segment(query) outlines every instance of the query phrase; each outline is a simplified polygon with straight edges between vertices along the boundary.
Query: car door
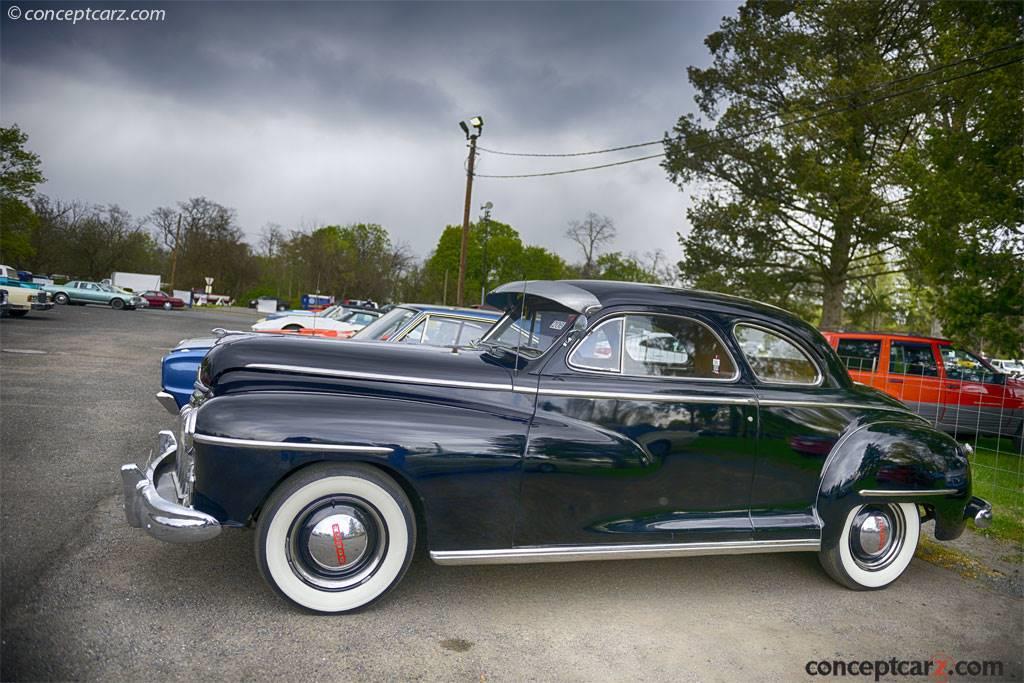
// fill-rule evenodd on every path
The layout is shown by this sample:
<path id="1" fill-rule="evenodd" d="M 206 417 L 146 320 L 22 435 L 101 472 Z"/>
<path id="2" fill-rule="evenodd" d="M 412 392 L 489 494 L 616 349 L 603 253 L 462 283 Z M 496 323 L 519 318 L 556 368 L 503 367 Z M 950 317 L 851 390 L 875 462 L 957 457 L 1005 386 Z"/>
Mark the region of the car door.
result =
<path id="1" fill-rule="evenodd" d="M 751 535 L 748 507 L 756 443 L 756 403 L 750 386 L 742 380 L 735 360 L 710 321 L 693 312 L 661 313 L 638 311 L 606 314 L 578 341 L 555 348 L 536 381 L 536 407 L 524 463 L 520 513 L 514 535 L 518 546 L 565 544 L 582 545 L 749 540 Z"/>
<path id="2" fill-rule="evenodd" d="M 749 511 L 756 541 L 819 539 L 820 531 L 815 505 L 822 472 L 828 457 L 841 436 L 863 411 L 850 398 L 850 392 L 826 377 L 823 350 L 814 348 L 813 339 L 796 334 L 797 330 L 768 321 L 739 319 L 732 325 L 732 333 L 751 372 L 759 409 L 759 434 Z"/>
<path id="3" fill-rule="evenodd" d="M 939 411 L 939 425 L 956 436 L 966 435 L 993 436 L 1002 433 L 1011 437 L 1012 432 L 1003 428 L 1003 418 L 1008 415 L 1012 406 L 1004 398 L 1006 375 L 991 371 L 976 355 L 950 345 L 939 345 L 942 399 Z"/>
<path id="4" fill-rule="evenodd" d="M 934 424 L 940 419 L 941 385 L 935 345 L 928 341 L 891 339 L 889 345 L 887 373 L 885 380 L 885 391 L 905 404 L 912 410 Z"/>

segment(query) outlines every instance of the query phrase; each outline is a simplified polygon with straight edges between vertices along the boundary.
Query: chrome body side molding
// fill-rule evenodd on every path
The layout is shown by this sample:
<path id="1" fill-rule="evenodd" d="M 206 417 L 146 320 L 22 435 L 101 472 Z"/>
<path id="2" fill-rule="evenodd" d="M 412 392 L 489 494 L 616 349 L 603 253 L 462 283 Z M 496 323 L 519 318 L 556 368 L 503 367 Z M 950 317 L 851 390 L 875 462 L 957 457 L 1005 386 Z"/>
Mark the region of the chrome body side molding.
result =
<path id="1" fill-rule="evenodd" d="M 514 564 L 629 559 L 766 553 L 777 552 L 819 551 L 820 541 L 815 539 L 766 540 L 649 544 L 571 546 L 538 546 L 503 549 L 452 551 L 430 551 L 430 557 L 436 563 L 442 565 L 494 564 Z"/>
<path id="2" fill-rule="evenodd" d="M 512 383 L 498 383 L 476 382 L 396 375 L 346 370 L 342 370 L 293 365 L 258 363 L 245 364 L 245 369 L 281 372 L 328 377 L 336 377 L 361 380 L 396 382 L 446 387 L 493 390 L 512 390 Z"/>
<path id="3" fill-rule="evenodd" d="M 214 436 L 199 433 L 195 433 L 192 437 L 193 441 L 200 443 L 245 448 L 271 450 L 317 451 L 338 452 L 357 452 L 387 454 L 393 452 L 393 448 L 359 445 L 314 443 L 256 440 Z"/>
<path id="4" fill-rule="evenodd" d="M 868 497 L 906 497 L 929 496 L 956 495 L 960 492 L 956 489 L 915 490 L 876 490 L 866 489 L 859 492 L 861 496 Z"/>

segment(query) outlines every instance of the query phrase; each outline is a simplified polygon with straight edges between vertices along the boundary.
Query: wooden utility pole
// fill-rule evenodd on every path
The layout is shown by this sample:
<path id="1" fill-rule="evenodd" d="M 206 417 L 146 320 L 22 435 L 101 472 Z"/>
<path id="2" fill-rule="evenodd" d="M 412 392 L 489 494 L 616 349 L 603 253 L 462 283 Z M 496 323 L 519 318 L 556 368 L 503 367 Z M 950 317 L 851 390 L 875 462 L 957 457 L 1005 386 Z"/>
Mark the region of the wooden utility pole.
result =
<path id="1" fill-rule="evenodd" d="M 172 294 L 175 287 L 176 267 L 177 256 L 179 247 L 181 227 L 181 222 L 182 218 L 179 212 L 177 219 L 177 224 L 175 236 L 174 247 L 172 253 L 170 287 Z"/>
<path id="2" fill-rule="evenodd" d="M 456 306 L 464 306 L 465 275 L 466 275 L 470 212 L 475 159 L 476 144 L 478 135 L 469 135 L 469 155 L 467 169 L 467 175 L 464 210 L 464 216 L 461 240 L 461 245 L 456 297 Z"/>

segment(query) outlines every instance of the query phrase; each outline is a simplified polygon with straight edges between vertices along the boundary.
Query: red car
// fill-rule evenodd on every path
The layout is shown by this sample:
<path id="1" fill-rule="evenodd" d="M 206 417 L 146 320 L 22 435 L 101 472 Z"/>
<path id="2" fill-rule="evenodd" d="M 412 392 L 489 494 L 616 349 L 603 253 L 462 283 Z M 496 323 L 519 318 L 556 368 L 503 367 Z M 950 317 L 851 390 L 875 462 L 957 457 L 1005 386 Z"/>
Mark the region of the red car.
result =
<path id="1" fill-rule="evenodd" d="M 826 332 L 822 333 L 845 364 L 852 379 L 881 390 L 897 398 L 942 430 L 957 435 L 999 435 L 1011 438 L 1017 451 L 1021 450 L 1024 431 L 1024 383 L 994 368 L 980 356 L 955 346 L 949 340 L 894 333 Z"/>
<path id="2" fill-rule="evenodd" d="M 167 293 L 160 291 L 146 291 L 140 295 L 147 303 L 151 307 L 161 307 L 166 310 L 170 310 L 176 308 L 182 308 L 186 305 L 182 299 L 168 295 Z"/>

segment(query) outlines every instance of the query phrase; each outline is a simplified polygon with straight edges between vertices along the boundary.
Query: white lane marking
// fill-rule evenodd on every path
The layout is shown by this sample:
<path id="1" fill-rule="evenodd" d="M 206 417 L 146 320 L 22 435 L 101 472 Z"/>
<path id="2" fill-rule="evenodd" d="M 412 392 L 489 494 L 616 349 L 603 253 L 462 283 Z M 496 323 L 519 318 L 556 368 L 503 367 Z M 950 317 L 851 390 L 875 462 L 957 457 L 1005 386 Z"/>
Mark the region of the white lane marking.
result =
<path id="1" fill-rule="evenodd" d="M 48 353 L 47 351 L 32 349 L 14 349 L 6 348 L 1 350 L 8 353 L 31 354 L 39 354 L 44 355 Z"/>

